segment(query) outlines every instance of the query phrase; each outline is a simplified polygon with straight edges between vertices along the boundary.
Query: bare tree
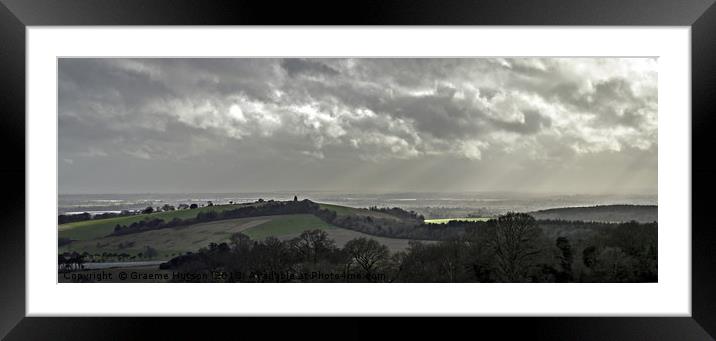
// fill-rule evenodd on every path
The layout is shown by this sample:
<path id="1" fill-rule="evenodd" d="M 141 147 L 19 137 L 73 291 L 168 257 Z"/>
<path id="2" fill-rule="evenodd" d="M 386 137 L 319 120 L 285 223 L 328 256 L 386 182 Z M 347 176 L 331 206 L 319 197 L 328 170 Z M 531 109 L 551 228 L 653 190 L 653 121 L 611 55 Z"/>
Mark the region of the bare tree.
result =
<path id="1" fill-rule="evenodd" d="M 535 260 L 535 256 L 539 254 L 540 250 L 537 246 L 537 241 L 540 231 L 534 218 L 528 214 L 520 213 L 510 213 L 501 216 L 497 219 L 494 243 L 495 255 L 496 255 L 498 275 L 501 281 L 508 282 L 523 282 L 527 280 L 528 273 Z"/>
<path id="2" fill-rule="evenodd" d="M 386 261 L 390 253 L 388 248 L 375 240 L 362 237 L 351 240 L 347 242 L 344 248 L 351 257 L 351 260 L 358 264 L 369 277 L 372 277 L 380 262 Z"/>
<path id="3" fill-rule="evenodd" d="M 331 250 L 335 247 L 334 241 L 328 237 L 328 234 L 322 230 L 317 229 L 313 230 L 305 231 L 290 243 L 297 253 L 307 259 L 311 259 L 315 264 L 318 261 L 319 255 Z"/>

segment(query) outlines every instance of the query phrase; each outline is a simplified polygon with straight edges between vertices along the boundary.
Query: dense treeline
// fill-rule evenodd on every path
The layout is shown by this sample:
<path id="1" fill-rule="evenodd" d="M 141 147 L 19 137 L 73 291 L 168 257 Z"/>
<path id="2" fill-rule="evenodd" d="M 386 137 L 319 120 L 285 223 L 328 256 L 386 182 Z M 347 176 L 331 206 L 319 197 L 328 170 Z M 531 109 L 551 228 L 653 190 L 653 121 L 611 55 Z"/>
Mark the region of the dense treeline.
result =
<path id="1" fill-rule="evenodd" d="M 92 219 L 92 215 L 90 213 L 84 212 L 85 213 L 66 215 L 59 215 L 58 218 L 58 224 L 63 224 L 75 222 L 88 220 Z"/>
<path id="2" fill-rule="evenodd" d="M 345 215 L 338 215 L 335 211 L 323 209 L 320 209 L 312 213 L 321 219 L 332 225 L 372 235 L 389 237 L 394 238 L 407 238 L 416 227 L 424 222 L 408 212 L 401 213 L 399 214 L 411 218 L 397 219 L 392 216 L 398 216 L 397 209 L 390 209 L 395 213 L 388 217 L 384 217 L 368 215 L 349 214 Z M 416 236 L 414 239 L 427 239 Z"/>
<path id="3" fill-rule="evenodd" d="M 390 212 L 392 216 L 408 217 L 403 219 L 395 219 L 364 215 L 337 215 L 334 211 L 326 210 L 320 210 L 314 213 L 320 218 L 332 225 L 372 235 L 391 238 L 409 239 L 418 240 L 447 240 L 460 236 L 469 228 L 478 228 L 486 223 L 485 222 L 475 221 L 451 221 L 445 224 L 425 224 L 422 217 L 414 212 L 408 212 L 399 208 L 383 209 L 370 208 L 371 211 Z"/>
<path id="4" fill-rule="evenodd" d="M 157 219 L 143 220 L 131 223 L 130 225 L 121 225 L 119 224 L 115 225 L 114 229 L 110 236 L 117 236 L 148 231 L 152 230 L 189 225 L 197 223 L 197 219 L 185 219 L 175 218 L 168 222 L 162 219 L 155 218 Z"/>
<path id="5" fill-rule="evenodd" d="M 424 220 L 424 216 L 421 215 L 414 211 L 407 211 L 398 207 L 394 207 L 390 208 L 387 207 L 383 208 L 375 206 L 369 207 L 369 211 L 384 213 L 390 215 L 403 219 L 414 220 L 422 222 Z"/>
<path id="6" fill-rule="evenodd" d="M 530 214 L 509 213 L 494 220 L 474 226 L 459 226 L 464 233 L 441 242 L 428 244 L 413 240 L 407 250 L 391 254 L 385 246 L 372 239 L 360 238 L 349 241 L 343 248 L 338 248 L 325 232 L 320 230 L 307 231 L 292 240 L 283 241 L 270 237 L 262 241 L 255 241 L 240 233 L 232 236 L 229 243 L 212 244 L 198 252 L 179 256 L 162 265 L 161 269 L 168 269 L 192 275 L 174 280 L 182 281 L 219 282 L 653 282 L 657 281 L 657 223 L 641 224 L 636 222 L 604 225 L 585 238 L 573 240 L 568 236 L 549 237 Z"/>

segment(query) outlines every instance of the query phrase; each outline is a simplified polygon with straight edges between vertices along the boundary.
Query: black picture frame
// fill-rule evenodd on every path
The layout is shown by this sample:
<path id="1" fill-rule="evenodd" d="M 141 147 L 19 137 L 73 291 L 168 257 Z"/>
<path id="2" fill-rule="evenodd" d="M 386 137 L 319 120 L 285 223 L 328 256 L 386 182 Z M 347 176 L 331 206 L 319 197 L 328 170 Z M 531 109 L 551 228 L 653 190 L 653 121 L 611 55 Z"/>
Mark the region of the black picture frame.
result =
<path id="1" fill-rule="evenodd" d="M 716 7 L 713 0 L 670 1 L 666 0 L 619 0 L 599 1 L 577 0 L 517 1 L 509 0 L 469 1 L 421 1 L 306 2 L 238 1 L 228 2 L 152 0 L 0 0 L 0 120 L 3 155 L 0 166 L 5 192 L 0 198 L 4 214 L 0 237 L 0 258 L 3 265 L 0 277 L 0 335 L 13 340 L 98 338 L 127 339 L 145 338 L 149 329 L 160 330 L 164 339 L 188 337 L 190 332 L 200 332 L 204 338 L 219 333 L 275 337 L 280 333 L 296 336 L 321 337 L 319 331 L 338 330 L 332 337 L 360 338 L 397 335 L 401 337 L 440 335 L 455 329 L 468 329 L 485 336 L 496 330 L 503 336 L 527 335 L 533 338 L 558 339 L 668 339 L 691 340 L 713 339 L 716 334 L 716 254 L 716 231 L 709 222 L 710 194 L 716 190 L 716 167 L 710 163 L 712 140 L 711 128 L 716 121 L 716 47 Z M 333 317 L 332 321 L 270 321 L 271 325 L 288 327 L 262 329 L 257 327 L 255 318 L 194 318 L 82 317 L 25 317 L 25 310 L 25 118 L 25 27 L 48 25 L 546 25 L 687 26 L 691 28 L 692 106 L 692 317 L 525 317 L 440 319 L 441 329 L 425 330 L 429 323 L 414 320 L 365 318 L 363 322 Z"/>

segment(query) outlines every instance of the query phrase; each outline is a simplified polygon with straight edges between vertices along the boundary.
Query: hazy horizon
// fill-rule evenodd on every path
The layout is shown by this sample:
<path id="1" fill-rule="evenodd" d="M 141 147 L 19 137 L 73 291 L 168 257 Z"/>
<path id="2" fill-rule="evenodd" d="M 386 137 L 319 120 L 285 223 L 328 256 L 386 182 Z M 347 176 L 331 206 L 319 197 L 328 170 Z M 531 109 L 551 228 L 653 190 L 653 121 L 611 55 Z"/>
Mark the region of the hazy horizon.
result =
<path id="1" fill-rule="evenodd" d="M 532 195 L 539 196 L 658 196 L 658 192 L 652 192 L 612 193 L 597 193 L 567 192 L 545 192 L 508 190 L 478 191 L 421 191 L 417 190 L 389 191 L 362 191 L 358 189 L 349 190 L 337 189 L 318 190 L 296 189 L 287 189 L 285 190 L 269 190 L 263 191 L 251 190 L 203 191 L 166 191 L 160 192 L 156 191 L 152 192 L 70 192 L 58 193 L 58 195 L 140 195 L 147 194 L 168 195 L 191 194 L 235 194 L 264 193 L 268 194 L 275 193 L 333 193 L 346 194 L 350 193 L 383 195 L 388 194 L 398 194 L 402 193 L 409 194 L 493 194 Z"/>
<path id="2" fill-rule="evenodd" d="M 527 193 L 551 195 L 657 195 L 657 60 L 653 58 L 592 58 L 219 58 L 183 59 L 161 58 L 60 58 L 58 64 L 58 189 L 61 194 L 146 194 L 285 192 L 291 191 L 383 193 Z"/>
<path id="3" fill-rule="evenodd" d="M 634 195 L 544 194 L 505 192 L 392 192 L 384 193 L 325 191 L 276 191 L 268 192 L 183 193 L 82 194 L 60 194 L 58 200 L 58 210 L 60 214 L 71 212 L 75 213 L 86 212 L 118 212 L 124 209 L 136 210 L 150 206 L 175 205 L 195 203 L 201 205 L 211 201 L 215 204 L 240 203 L 252 203 L 259 199 L 285 201 L 292 201 L 295 195 L 299 200 L 308 199 L 315 202 L 362 208 L 374 206 L 383 207 L 400 207 L 404 209 L 417 209 L 430 207 L 457 208 L 468 208 L 484 212 L 531 211 L 542 209 L 568 207 L 581 207 L 601 205 L 658 205 L 658 197 L 654 195 Z"/>

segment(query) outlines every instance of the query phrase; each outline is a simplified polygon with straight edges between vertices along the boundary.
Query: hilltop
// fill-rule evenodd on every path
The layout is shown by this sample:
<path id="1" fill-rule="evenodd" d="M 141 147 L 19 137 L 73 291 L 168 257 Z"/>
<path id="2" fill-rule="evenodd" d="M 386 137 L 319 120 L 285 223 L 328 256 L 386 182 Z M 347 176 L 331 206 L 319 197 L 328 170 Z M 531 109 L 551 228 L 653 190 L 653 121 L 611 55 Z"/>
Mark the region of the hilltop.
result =
<path id="1" fill-rule="evenodd" d="M 185 209 L 81 221 L 58 225 L 58 233 L 61 240 L 60 252 L 84 252 L 94 255 L 110 254 L 100 259 L 114 259 L 123 254 L 125 260 L 134 260 L 145 256 L 149 248 L 159 259 L 196 251 L 211 243 L 227 242 L 233 234 L 240 232 L 256 240 L 274 237 L 285 240 L 295 237 L 307 230 L 324 230 L 340 246 L 352 238 L 366 237 L 377 240 L 394 251 L 403 250 L 408 246 L 409 239 L 393 238 L 362 232 L 367 229 L 393 226 L 412 227 L 420 222 L 409 219 L 411 214 L 402 210 L 364 209 L 336 205 L 315 203 L 309 200 L 297 201 L 275 201 L 271 200 L 252 203 L 207 206 L 194 209 Z"/>

